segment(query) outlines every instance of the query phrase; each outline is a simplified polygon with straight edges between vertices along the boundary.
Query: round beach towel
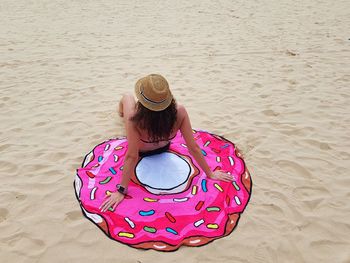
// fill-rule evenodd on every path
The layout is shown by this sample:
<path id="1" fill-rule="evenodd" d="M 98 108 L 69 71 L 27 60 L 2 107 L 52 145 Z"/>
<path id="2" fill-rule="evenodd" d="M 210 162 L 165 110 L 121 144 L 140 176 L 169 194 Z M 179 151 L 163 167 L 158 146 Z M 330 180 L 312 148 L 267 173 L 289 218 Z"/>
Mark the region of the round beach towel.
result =
<path id="1" fill-rule="evenodd" d="M 171 142 L 169 151 L 140 158 L 136 166 L 134 175 L 129 183 L 128 192 L 124 199 L 116 208 L 103 212 L 98 209 L 105 197 L 116 190 L 116 185 L 120 183 L 122 174 L 124 159 L 128 146 L 126 138 L 111 139 L 98 145 L 89 153 L 85 157 L 81 168 L 77 169 L 74 185 L 76 195 L 84 215 L 99 227 L 110 238 L 136 248 L 170 251 L 178 249 L 181 245 L 192 246 L 200 246 L 216 239 L 230 234 L 236 225 L 249 200 L 252 186 L 250 175 L 240 154 L 233 143 L 222 137 L 200 130 L 193 130 L 195 140 L 200 147 L 203 155 L 212 170 L 220 169 L 230 173 L 234 180 L 230 182 L 219 181 L 208 178 L 190 154 L 180 131 Z"/>

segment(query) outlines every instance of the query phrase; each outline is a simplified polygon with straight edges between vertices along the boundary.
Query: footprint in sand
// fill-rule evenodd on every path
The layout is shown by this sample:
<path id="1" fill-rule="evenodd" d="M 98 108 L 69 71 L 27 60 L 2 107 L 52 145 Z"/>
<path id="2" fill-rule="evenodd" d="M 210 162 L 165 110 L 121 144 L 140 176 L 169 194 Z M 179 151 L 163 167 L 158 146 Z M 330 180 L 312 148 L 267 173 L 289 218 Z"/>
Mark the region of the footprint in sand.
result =
<path id="1" fill-rule="evenodd" d="M 65 219 L 63 220 L 68 221 L 73 221 L 78 220 L 82 218 L 82 213 L 79 211 L 69 211 L 71 212 L 67 212 L 66 215 Z"/>
<path id="2" fill-rule="evenodd" d="M 41 249 L 45 246 L 45 242 L 44 241 L 40 239 L 32 238 L 29 233 L 24 232 L 20 232 L 12 235 L 8 237 L 2 239 L 2 241 L 3 241 L 9 245 L 9 246 L 19 248 L 24 251 L 31 251 L 31 252 L 35 250 Z"/>
<path id="3" fill-rule="evenodd" d="M 303 202 L 309 209 L 313 210 L 319 206 L 325 199 L 326 198 L 314 198 L 316 199 L 308 200 L 303 201 Z"/>
<path id="4" fill-rule="evenodd" d="M 263 114 L 267 116 L 277 116 L 280 114 L 272 110 L 265 110 L 261 112 L 263 113 Z"/>
<path id="5" fill-rule="evenodd" d="M 0 172 L 7 173 L 13 173 L 17 171 L 18 167 L 18 166 L 10 162 L 4 161 L 0 161 Z"/>
<path id="6" fill-rule="evenodd" d="M 269 252 L 271 252 L 271 251 L 266 244 L 262 243 L 264 244 L 258 244 L 258 246 L 254 249 L 253 256 L 254 259 L 253 262 L 275 262 L 275 256 Z"/>
<path id="7" fill-rule="evenodd" d="M 0 223 L 1 223 L 7 219 L 9 213 L 8 209 L 4 208 L 0 208 Z"/>
<path id="8" fill-rule="evenodd" d="M 266 94 L 262 94 L 260 95 L 259 96 L 259 97 L 264 99 L 270 96 Z"/>
<path id="9" fill-rule="evenodd" d="M 312 139 L 304 139 L 303 141 L 309 144 L 310 145 L 320 148 L 322 150 L 328 150 L 332 149 L 328 143 L 322 142 Z"/>
<path id="10" fill-rule="evenodd" d="M 253 86 L 255 88 L 261 88 L 262 86 L 262 85 L 258 83 L 254 83 Z"/>
<path id="11" fill-rule="evenodd" d="M 4 144 L 0 146 L 0 152 L 3 151 L 4 151 L 12 146 L 12 144 Z"/>
<path id="12" fill-rule="evenodd" d="M 297 178 L 299 174 L 300 175 L 306 178 L 311 178 L 313 177 L 311 173 L 304 167 L 293 161 L 285 160 L 280 160 L 276 161 L 276 164 L 286 171 L 292 171 L 297 173 L 294 173 Z"/>
<path id="13" fill-rule="evenodd" d="M 40 127 L 44 126 L 49 122 L 42 121 L 44 122 L 39 122 L 35 123 L 34 127 L 35 126 L 36 127 Z"/>
<path id="14" fill-rule="evenodd" d="M 27 195 L 19 193 L 20 192 L 16 192 L 14 193 L 15 195 L 15 199 L 16 199 L 21 201 L 27 198 Z"/>
<path id="15" fill-rule="evenodd" d="M 316 205 L 326 198 L 330 196 L 330 191 L 328 190 L 324 187 L 320 186 L 316 188 L 315 186 L 312 185 L 308 186 L 297 187 L 293 190 L 293 194 L 297 199 L 308 202 L 312 202 L 309 204 L 313 204 Z"/>

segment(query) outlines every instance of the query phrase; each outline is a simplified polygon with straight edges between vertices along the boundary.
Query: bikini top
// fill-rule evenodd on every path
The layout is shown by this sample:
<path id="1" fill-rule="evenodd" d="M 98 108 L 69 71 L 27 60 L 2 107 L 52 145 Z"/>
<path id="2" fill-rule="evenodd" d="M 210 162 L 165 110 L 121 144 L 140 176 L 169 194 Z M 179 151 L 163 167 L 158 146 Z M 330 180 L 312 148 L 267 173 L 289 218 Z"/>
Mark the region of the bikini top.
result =
<path id="1" fill-rule="evenodd" d="M 140 138 L 141 141 L 145 143 L 158 143 L 162 141 L 169 141 L 175 138 L 176 137 L 176 133 L 175 135 L 167 140 L 152 141 L 147 141 Z"/>

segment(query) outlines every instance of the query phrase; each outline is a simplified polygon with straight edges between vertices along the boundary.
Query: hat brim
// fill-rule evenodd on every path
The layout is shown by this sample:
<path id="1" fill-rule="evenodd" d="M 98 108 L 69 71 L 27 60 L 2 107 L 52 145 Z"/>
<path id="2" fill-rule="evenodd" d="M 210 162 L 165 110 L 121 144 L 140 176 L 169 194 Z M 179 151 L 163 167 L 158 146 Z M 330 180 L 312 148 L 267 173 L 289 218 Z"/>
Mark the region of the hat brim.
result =
<path id="1" fill-rule="evenodd" d="M 144 98 L 141 94 L 140 90 L 140 86 L 143 80 L 143 78 L 142 78 L 138 80 L 135 85 L 135 94 L 139 102 L 145 107 L 150 110 L 155 111 L 161 111 L 165 109 L 171 104 L 173 97 L 170 91 L 166 99 L 161 103 L 153 103 L 144 99 Z"/>

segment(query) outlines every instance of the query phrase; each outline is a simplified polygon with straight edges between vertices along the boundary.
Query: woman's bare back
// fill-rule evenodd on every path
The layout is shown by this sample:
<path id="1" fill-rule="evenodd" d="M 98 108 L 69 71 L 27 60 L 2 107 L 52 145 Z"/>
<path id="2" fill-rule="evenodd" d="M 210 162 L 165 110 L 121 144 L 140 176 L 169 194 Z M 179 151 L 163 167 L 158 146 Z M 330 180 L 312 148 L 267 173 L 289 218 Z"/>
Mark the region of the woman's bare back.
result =
<path id="1" fill-rule="evenodd" d="M 136 113 L 136 102 L 134 98 L 131 94 L 127 94 L 129 95 L 124 95 L 119 106 L 119 112 L 120 116 L 124 118 L 125 128 L 130 127 L 136 130 L 139 137 L 138 144 L 139 151 L 143 152 L 148 151 L 154 150 L 158 148 L 164 147 L 169 141 L 171 139 L 176 136 L 177 133 L 181 126 L 182 121 L 184 116 L 183 111 L 183 106 L 178 104 L 177 107 L 177 116 L 173 131 L 172 132 L 169 137 L 169 140 L 160 141 L 156 142 L 152 142 L 149 137 L 147 131 L 143 130 L 138 127 L 136 127 L 134 123 L 129 123 L 132 121 L 128 120 Z"/>
<path id="2" fill-rule="evenodd" d="M 139 150 L 142 151 L 148 151 L 163 147 L 172 139 L 175 137 L 180 127 L 183 114 L 181 108 L 184 106 L 178 105 L 177 106 L 177 118 L 172 132 L 170 135 L 168 140 L 164 140 L 156 142 L 154 142 L 150 141 L 147 131 L 136 128 L 140 137 L 139 144 Z"/>

